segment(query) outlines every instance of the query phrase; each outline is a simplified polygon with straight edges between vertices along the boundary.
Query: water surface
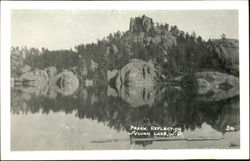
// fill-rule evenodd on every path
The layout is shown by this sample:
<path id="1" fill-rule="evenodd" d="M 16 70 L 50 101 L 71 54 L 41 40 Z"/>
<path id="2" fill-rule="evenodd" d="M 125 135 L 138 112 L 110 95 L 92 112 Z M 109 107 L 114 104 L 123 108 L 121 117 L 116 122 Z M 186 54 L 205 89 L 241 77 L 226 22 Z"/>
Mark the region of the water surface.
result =
<path id="1" fill-rule="evenodd" d="M 137 87 L 125 89 L 122 95 L 117 94 L 116 90 L 106 85 L 96 85 L 89 87 L 81 87 L 72 96 L 66 96 L 58 95 L 54 97 L 43 95 L 32 95 L 13 88 L 11 92 L 11 150 L 18 151 L 31 150 L 92 150 L 147 149 L 177 149 L 226 148 L 240 148 L 239 98 L 238 97 L 217 101 L 205 101 L 196 94 L 196 89 L 192 88 L 185 88 L 171 86 L 159 87 Z M 181 129 L 182 136 L 160 136 L 161 141 L 157 140 L 157 136 L 145 136 L 131 135 L 132 130 L 130 126 L 139 127 L 168 127 L 176 127 Z M 137 95 L 136 99 L 133 97 Z"/>

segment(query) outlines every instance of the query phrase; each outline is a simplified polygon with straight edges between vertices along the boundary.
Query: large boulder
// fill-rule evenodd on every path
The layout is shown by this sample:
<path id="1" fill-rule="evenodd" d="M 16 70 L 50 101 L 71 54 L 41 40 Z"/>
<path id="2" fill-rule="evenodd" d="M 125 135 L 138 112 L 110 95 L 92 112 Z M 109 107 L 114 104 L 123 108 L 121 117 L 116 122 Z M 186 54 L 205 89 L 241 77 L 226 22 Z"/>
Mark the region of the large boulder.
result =
<path id="1" fill-rule="evenodd" d="M 156 83 L 157 77 L 155 65 L 152 60 L 150 60 L 147 62 L 142 60 L 136 59 L 131 59 L 129 63 L 119 70 L 116 83 L 118 84 L 122 83 L 123 84 L 152 84 Z"/>
<path id="2" fill-rule="evenodd" d="M 72 71 L 64 70 L 64 71 L 56 75 L 51 82 L 52 87 L 56 87 L 53 89 L 58 93 L 60 93 L 65 96 L 71 95 L 78 89 L 79 85 L 79 81 L 77 77 Z"/>
<path id="3" fill-rule="evenodd" d="M 115 81 L 115 85 L 117 90 L 118 96 L 128 103 L 129 103 L 131 107 L 140 107 L 144 105 L 147 105 L 152 106 L 155 102 L 157 96 L 156 94 L 156 90 L 155 86 L 157 79 L 157 77 L 155 65 L 152 61 L 148 61 L 148 62 L 136 59 L 129 60 L 131 61 L 119 70 Z M 110 94 L 111 95 L 115 96 L 114 95 L 114 91 L 109 90 Z"/>
<path id="4" fill-rule="evenodd" d="M 195 77 L 197 81 L 197 93 L 199 97 L 198 98 L 203 101 L 216 101 L 225 100 L 239 95 L 239 79 L 236 77 L 224 73 L 207 71 L 205 72 L 199 72 L 195 73 Z"/>

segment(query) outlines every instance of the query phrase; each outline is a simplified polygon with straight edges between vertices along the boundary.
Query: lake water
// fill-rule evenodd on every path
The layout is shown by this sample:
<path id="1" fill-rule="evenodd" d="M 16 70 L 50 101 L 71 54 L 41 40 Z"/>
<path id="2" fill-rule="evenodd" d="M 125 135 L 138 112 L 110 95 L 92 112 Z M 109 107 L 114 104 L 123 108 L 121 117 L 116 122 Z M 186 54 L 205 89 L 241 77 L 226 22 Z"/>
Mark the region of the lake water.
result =
<path id="1" fill-rule="evenodd" d="M 35 92 L 23 91 L 12 88 L 11 91 L 11 150 L 17 151 L 50 150 L 107 150 L 146 149 L 181 149 L 240 148 L 240 127 L 239 104 L 239 97 L 230 98 L 218 101 L 206 101 L 196 94 L 196 89 L 192 88 L 183 88 L 174 86 L 156 87 L 136 87 L 125 89 L 121 94 L 107 85 L 95 85 L 89 87 L 83 86 L 70 96 L 63 96 L 59 94 L 43 94 Z M 156 136 L 154 132 L 166 132 L 164 131 L 151 129 L 152 127 L 165 128 L 175 128 L 181 130 L 178 135 L 171 130 L 167 132 L 170 135 Z"/>

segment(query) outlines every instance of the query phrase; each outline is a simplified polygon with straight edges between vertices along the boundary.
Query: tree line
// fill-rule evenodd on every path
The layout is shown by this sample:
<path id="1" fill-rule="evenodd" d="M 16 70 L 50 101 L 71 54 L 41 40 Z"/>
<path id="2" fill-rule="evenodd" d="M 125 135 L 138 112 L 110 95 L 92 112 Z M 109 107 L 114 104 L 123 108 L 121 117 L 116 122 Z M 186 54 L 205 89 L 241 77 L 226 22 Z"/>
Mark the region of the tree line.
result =
<path id="1" fill-rule="evenodd" d="M 73 51 L 72 49 L 66 50 L 49 50 L 45 48 L 40 49 L 23 47 L 11 47 L 11 72 L 13 77 L 20 75 L 20 66 L 27 65 L 33 69 L 37 68 L 42 69 L 49 66 L 54 66 L 58 69 L 74 69 L 77 74 L 81 77 L 98 77 L 98 79 L 107 79 L 106 74 L 108 70 L 118 69 L 128 63 L 130 59 L 136 58 L 147 61 L 150 59 L 154 61 L 159 67 L 159 69 L 164 79 L 175 76 L 189 74 L 198 70 L 209 63 L 206 59 L 211 55 L 211 51 L 207 50 L 207 46 L 211 40 L 205 42 L 201 36 L 197 36 L 195 32 L 190 33 L 179 30 L 177 26 L 171 26 L 168 24 L 161 24 L 157 23 L 147 31 L 134 31 L 130 30 L 123 32 L 118 31 L 100 40 L 98 39 L 96 43 L 84 44 L 77 45 Z M 94 62 L 99 66 L 95 70 L 91 70 Z M 210 67 L 212 67 L 213 63 L 210 63 Z"/>

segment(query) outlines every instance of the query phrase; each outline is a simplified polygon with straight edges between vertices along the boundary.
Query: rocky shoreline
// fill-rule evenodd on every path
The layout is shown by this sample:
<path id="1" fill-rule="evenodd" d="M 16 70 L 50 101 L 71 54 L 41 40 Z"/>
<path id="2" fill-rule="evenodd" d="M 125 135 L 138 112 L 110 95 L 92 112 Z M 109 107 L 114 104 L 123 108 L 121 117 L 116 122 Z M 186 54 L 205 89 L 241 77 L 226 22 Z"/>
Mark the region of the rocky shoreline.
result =
<path id="1" fill-rule="evenodd" d="M 23 86 L 27 85 L 34 89 L 39 86 L 36 91 L 47 88 L 47 82 L 56 75 L 57 71 L 68 71 L 67 75 L 74 76 L 75 84 L 86 87 L 93 86 L 99 83 L 111 85 L 112 89 L 108 88 L 112 95 L 120 95 L 123 88 L 122 84 L 128 84 L 133 87 L 135 83 L 143 86 L 155 85 L 159 84 L 176 86 L 184 89 L 187 85 L 186 77 L 192 77 L 191 86 L 197 89 L 197 94 L 200 100 L 207 101 L 219 101 L 239 95 L 239 44 L 238 40 L 232 39 L 228 39 L 224 36 L 220 39 L 216 39 L 205 41 L 194 32 L 190 34 L 181 30 L 176 26 L 171 26 L 168 24 L 159 24 L 154 22 L 152 18 L 143 15 L 143 16 L 130 19 L 130 25 L 129 30 L 123 33 L 119 32 L 112 34 L 97 43 L 76 46 L 76 51 L 71 50 L 51 51 L 44 49 L 40 52 L 39 50 L 25 48 L 22 51 L 18 48 L 12 48 L 11 63 L 12 76 L 11 85 Z M 139 90 L 134 92 L 141 92 L 141 88 L 133 88 Z M 145 88 L 150 92 L 154 88 Z M 76 88 L 73 82 L 72 87 Z M 17 54 L 21 54 L 22 58 Z"/>

